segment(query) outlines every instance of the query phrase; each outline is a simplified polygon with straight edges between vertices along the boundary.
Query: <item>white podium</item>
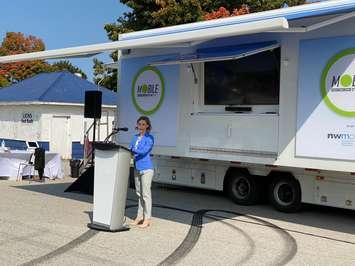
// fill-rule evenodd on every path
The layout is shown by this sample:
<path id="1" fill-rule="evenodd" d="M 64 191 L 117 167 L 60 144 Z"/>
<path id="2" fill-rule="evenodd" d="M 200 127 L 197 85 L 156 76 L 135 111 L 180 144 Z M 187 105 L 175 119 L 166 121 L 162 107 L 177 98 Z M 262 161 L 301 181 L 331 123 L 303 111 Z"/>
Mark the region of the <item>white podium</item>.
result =
<path id="1" fill-rule="evenodd" d="M 94 185 L 94 195 L 93 218 L 92 224 L 87 225 L 92 229 L 115 232 L 129 230 L 129 228 L 124 225 L 124 218 L 128 185 L 131 153 L 127 148 L 113 143 L 107 143 L 97 142 L 94 144 L 95 152 Z"/>

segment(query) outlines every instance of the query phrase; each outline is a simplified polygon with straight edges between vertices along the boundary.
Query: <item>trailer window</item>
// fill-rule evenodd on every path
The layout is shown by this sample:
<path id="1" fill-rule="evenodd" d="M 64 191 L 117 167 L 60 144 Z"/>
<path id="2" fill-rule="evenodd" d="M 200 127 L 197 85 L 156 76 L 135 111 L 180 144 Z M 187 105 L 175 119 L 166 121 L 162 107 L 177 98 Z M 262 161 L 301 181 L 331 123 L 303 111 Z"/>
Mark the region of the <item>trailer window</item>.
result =
<path id="1" fill-rule="evenodd" d="M 206 62 L 204 66 L 204 105 L 279 105 L 280 63 L 280 48 L 277 48 L 240 59 L 234 60 L 210 62 Z"/>

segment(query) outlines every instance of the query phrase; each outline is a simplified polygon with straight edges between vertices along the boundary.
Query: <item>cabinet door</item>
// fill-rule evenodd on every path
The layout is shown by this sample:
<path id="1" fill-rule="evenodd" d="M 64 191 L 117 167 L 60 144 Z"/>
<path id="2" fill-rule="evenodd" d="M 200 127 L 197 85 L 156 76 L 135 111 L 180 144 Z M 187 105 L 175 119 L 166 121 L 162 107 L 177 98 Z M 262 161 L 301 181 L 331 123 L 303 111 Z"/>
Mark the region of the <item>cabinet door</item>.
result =
<path id="1" fill-rule="evenodd" d="M 179 167 L 160 166 L 157 170 L 157 180 L 166 183 L 177 184 L 186 185 L 190 185 L 191 183 L 191 170 L 189 169 Z"/>
<path id="2" fill-rule="evenodd" d="M 214 171 L 208 171 L 201 169 L 192 169 L 192 177 L 191 175 L 192 185 L 194 186 L 204 188 L 215 188 L 216 184 L 216 180 L 215 173 Z"/>
<path id="3" fill-rule="evenodd" d="M 257 152 L 276 153 L 278 149 L 278 117 L 275 115 L 271 116 L 265 115 L 228 115 L 219 115 L 205 114 L 203 115 L 196 115 L 191 118 L 191 141 L 190 145 L 197 148 L 220 149 L 243 152 Z"/>
<path id="4" fill-rule="evenodd" d="M 322 205 L 326 205 L 330 206 L 353 209 L 355 205 L 355 184 L 326 181 L 317 181 L 316 186 L 316 202 Z"/>

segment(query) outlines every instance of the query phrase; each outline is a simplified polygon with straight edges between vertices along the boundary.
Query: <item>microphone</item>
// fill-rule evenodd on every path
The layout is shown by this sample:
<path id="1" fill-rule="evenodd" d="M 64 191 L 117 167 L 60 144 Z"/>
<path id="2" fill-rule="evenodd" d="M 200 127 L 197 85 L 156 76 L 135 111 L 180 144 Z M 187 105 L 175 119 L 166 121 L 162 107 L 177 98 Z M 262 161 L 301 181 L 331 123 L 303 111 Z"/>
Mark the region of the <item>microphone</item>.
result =
<path id="1" fill-rule="evenodd" d="M 113 130 L 118 131 L 128 131 L 128 128 L 126 127 L 122 127 L 124 128 L 116 128 Z"/>
<path id="2" fill-rule="evenodd" d="M 104 142 L 108 142 L 108 141 L 110 138 L 111 137 L 116 134 L 120 131 L 128 131 L 128 128 L 126 127 L 122 127 L 124 128 L 113 128 L 111 133 L 105 138 Z"/>

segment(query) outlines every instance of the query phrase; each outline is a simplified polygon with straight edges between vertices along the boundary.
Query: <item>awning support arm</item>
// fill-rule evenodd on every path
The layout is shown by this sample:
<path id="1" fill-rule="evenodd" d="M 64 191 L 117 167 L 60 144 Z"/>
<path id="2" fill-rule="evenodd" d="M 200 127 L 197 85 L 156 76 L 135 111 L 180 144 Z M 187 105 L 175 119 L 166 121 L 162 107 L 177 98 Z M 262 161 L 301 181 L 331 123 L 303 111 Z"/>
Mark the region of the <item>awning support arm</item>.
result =
<path id="1" fill-rule="evenodd" d="M 169 61 L 167 62 L 163 61 L 159 61 L 148 64 L 151 66 L 171 65 L 182 64 L 191 64 L 195 63 L 214 62 L 219 61 L 236 60 L 249 56 L 250 56 L 267 51 L 275 49 L 280 47 L 280 44 L 275 44 L 262 48 L 253 50 L 253 51 L 243 53 L 238 55 L 234 55 L 218 57 L 212 57 L 205 59 L 196 59 L 188 60 L 182 59 L 180 60 L 178 59 L 174 61 Z"/>
<path id="2" fill-rule="evenodd" d="M 272 32 L 282 32 L 299 33 L 303 33 L 313 31 L 324 27 L 329 26 L 342 21 L 355 17 L 355 11 L 353 12 L 347 13 L 347 14 L 335 17 L 322 22 L 316 23 L 312 25 L 304 27 L 290 27 L 289 29 L 285 29 L 273 31 L 269 31 Z"/>
<path id="3" fill-rule="evenodd" d="M 194 68 L 194 66 L 191 62 L 190 64 L 191 68 L 194 78 L 194 84 L 198 84 L 198 80 L 196 72 Z"/>

